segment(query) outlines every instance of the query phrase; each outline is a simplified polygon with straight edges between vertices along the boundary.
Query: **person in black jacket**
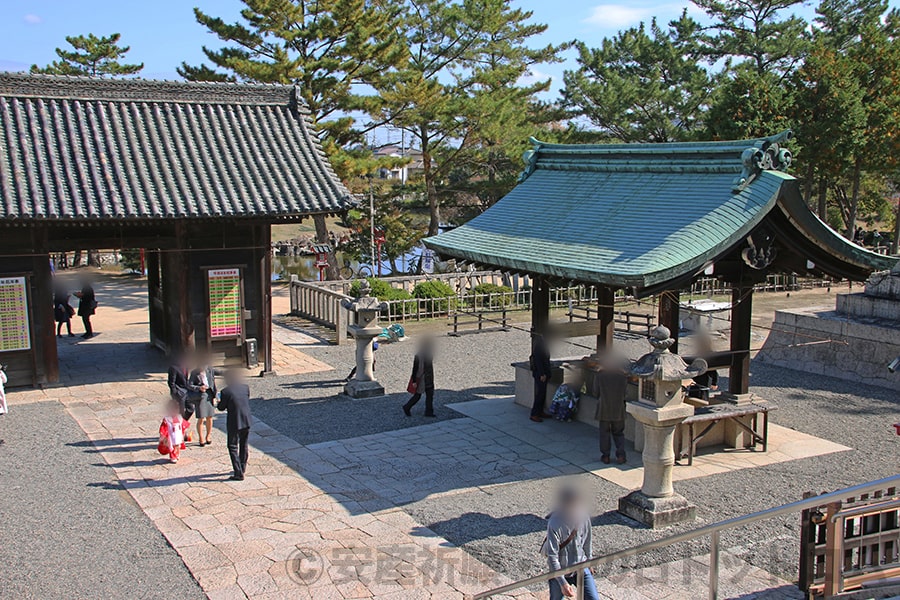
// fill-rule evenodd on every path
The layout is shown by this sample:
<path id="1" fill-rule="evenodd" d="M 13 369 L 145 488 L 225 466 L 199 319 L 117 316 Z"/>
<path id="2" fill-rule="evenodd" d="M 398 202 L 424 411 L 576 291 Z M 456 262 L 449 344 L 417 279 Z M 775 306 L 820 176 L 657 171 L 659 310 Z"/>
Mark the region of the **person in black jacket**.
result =
<path id="1" fill-rule="evenodd" d="M 227 445 L 234 472 L 230 479 L 237 481 L 244 479 L 248 458 L 248 438 L 252 420 L 250 408 L 250 396 L 249 387 L 241 379 L 240 375 L 235 371 L 228 371 L 225 376 L 226 387 L 221 391 L 218 409 L 227 411 L 226 429 L 227 433 Z"/>
<path id="2" fill-rule="evenodd" d="M 94 291 L 89 281 L 85 280 L 82 281 L 82 289 L 73 294 L 80 299 L 77 313 L 81 318 L 86 332 L 80 337 L 88 339 L 94 336 L 91 321 L 91 316 L 95 314 L 97 304 Z"/>
<path id="3" fill-rule="evenodd" d="M 193 394 L 197 395 L 207 390 L 201 386 L 190 383 L 190 372 L 186 358 L 181 356 L 168 369 L 167 381 L 171 398 L 179 403 L 183 417 L 188 421 L 194 410 L 189 397 Z"/>
<path id="4" fill-rule="evenodd" d="M 420 348 L 414 357 L 412 374 L 410 380 L 410 384 L 415 386 L 415 390 L 407 403 L 402 407 L 406 416 L 411 416 L 411 408 L 420 400 L 424 391 L 426 400 L 424 416 L 429 417 L 434 417 L 433 399 L 434 395 L 433 345 L 433 341 L 427 337 L 422 340 Z"/>
<path id="5" fill-rule="evenodd" d="M 544 418 L 550 417 L 544 411 L 547 393 L 547 389 L 552 370 L 550 353 L 544 335 L 532 330 L 532 350 L 530 363 L 531 371 L 534 381 L 534 398 L 530 418 L 533 422 L 542 422 Z"/>

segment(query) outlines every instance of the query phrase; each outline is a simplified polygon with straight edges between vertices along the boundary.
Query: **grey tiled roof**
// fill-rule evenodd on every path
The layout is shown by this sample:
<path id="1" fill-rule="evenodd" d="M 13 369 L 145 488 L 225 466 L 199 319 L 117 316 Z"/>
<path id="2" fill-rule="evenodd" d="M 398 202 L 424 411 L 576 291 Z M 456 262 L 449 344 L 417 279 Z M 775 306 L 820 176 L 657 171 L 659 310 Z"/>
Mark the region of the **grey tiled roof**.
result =
<path id="1" fill-rule="evenodd" d="M 0 218 L 78 220 L 192 218 L 236 216 L 275 218 L 342 211 L 352 203 L 351 196 L 335 175 L 314 134 L 306 110 L 294 87 L 286 86 L 129 80 L 111 80 L 0 73 Z"/>

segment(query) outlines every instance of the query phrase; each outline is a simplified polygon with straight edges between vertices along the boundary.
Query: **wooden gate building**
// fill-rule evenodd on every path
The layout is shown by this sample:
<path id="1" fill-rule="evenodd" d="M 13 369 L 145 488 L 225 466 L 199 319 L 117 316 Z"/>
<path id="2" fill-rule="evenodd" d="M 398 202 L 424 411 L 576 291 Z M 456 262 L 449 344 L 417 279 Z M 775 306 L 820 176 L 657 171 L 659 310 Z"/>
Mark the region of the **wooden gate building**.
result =
<path id="1" fill-rule="evenodd" d="M 97 79 L 0 73 L 0 361 L 8 365 L 11 385 L 41 385 L 58 381 L 58 364 L 52 304 L 51 253 L 96 248 L 147 248 L 150 342 L 171 353 L 189 349 L 208 350 L 221 359 L 241 359 L 246 340 L 255 338 L 264 371 L 271 371 L 271 224 L 297 221 L 310 215 L 343 213 L 353 200 L 335 175 L 312 130 L 307 111 L 294 87 L 288 86 Z"/>

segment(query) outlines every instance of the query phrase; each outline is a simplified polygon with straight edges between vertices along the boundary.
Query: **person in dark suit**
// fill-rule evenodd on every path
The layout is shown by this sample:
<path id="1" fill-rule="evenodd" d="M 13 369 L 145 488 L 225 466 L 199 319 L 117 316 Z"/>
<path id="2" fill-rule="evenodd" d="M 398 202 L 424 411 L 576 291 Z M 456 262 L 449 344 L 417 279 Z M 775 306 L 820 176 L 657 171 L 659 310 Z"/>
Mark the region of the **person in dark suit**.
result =
<path id="1" fill-rule="evenodd" d="M 241 379 L 236 371 L 228 371 L 225 377 L 226 386 L 221 392 L 218 409 L 227 411 L 226 429 L 227 433 L 227 445 L 234 473 L 229 479 L 239 481 L 244 479 L 248 458 L 248 438 L 252 420 L 250 408 L 250 394 L 249 387 Z"/>
<path id="2" fill-rule="evenodd" d="M 544 410 L 546 400 L 548 383 L 552 372 L 551 357 L 545 338 L 542 334 L 532 331 L 532 350 L 530 363 L 531 371 L 534 381 L 534 398 L 530 418 L 533 422 L 541 422 L 548 417 Z"/>
<path id="3" fill-rule="evenodd" d="M 82 289 L 73 294 L 79 298 L 79 305 L 77 313 L 81 318 L 86 332 L 80 337 L 88 339 L 94 336 L 91 321 L 91 316 L 95 314 L 97 303 L 95 297 L 95 293 L 89 281 L 85 279 L 82 283 Z"/>
<path id="4" fill-rule="evenodd" d="M 202 392 L 207 391 L 201 386 L 190 383 L 190 372 L 186 358 L 182 356 L 177 359 L 175 363 L 170 366 L 168 370 L 167 381 L 171 397 L 179 403 L 183 418 L 188 420 L 194 411 L 191 400 L 191 394 L 199 395 Z"/>
<path id="5" fill-rule="evenodd" d="M 434 380 L 433 357 L 433 341 L 427 337 L 422 340 L 420 348 L 414 357 L 412 373 L 410 382 L 415 384 L 415 391 L 403 408 L 405 415 L 411 417 L 411 409 L 421 398 L 424 391 L 426 400 L 424 417 L 435 417 L 433 403 L 435 385 Z"/>

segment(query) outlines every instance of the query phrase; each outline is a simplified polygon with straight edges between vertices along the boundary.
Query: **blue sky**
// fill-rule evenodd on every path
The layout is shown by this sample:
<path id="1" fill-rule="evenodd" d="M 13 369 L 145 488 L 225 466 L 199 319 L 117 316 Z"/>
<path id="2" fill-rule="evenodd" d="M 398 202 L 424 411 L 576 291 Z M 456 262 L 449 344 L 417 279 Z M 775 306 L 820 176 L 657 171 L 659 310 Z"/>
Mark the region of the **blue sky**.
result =
<path id="1" fill-rule="evenodd" d="M 204 44 L 215 46 L 219 41 L 194 21 L 192 10 L 194 6 L 231 21 L 237 18 L 242 3 L 238 0 L 120 0 L 116 2 L 97 0 L 0 0 L 0 70 L 24 70 L 35 63 L 43 65 L 55 59 L 54 48 L 65 45 L 64 36 L 91 32 L 99 35 L 120 32 L 124 43 L 131 46 L 130 60 L 146 64 L 142 76 L 147 78 L 168 79 L 178 78 L 174 68 L 184 60 L 195 65 L 203 59 L 201 48 Z M 597 46 L 604 37 L 655 16 L 664 22 L 678 15 L 684 6 L 694 6 L 679 0 L 647 0 L 608 2 L 593 0 L 520 0 L 514 4 L 534 12 L 534 20 L 550 25 L 541 43 L 556 43 L 576 38 Z M 554 76 L 554 84 L 558 85 L 563 70 L 572 66 L 574 53 L 568 52 L 566 63 L 538 68 L 541 73 Z"/>

